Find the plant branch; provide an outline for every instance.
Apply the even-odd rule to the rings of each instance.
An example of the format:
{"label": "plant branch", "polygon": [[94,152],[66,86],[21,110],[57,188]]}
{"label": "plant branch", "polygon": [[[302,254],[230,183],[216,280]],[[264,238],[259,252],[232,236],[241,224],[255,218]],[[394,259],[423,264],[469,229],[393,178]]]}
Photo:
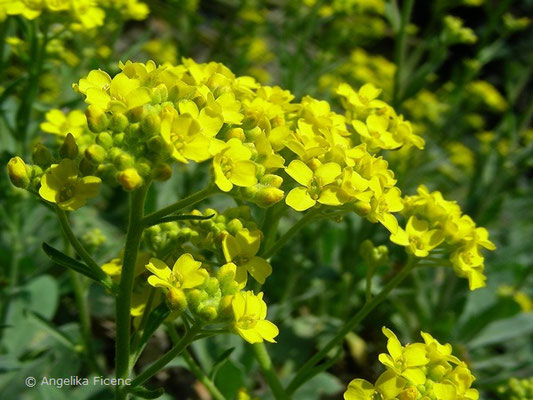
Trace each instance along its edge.
{"label": "plant branch", "polygon": [[151,226],[157,223],[161,219],[165,217],[170,214],[177,212],[185,208],[193,205],[218,192],[218,190],[211,186],[205,188],[181,200],[158,211],[152,213],[144,217],[140,222],[145,226]]}
{"label": "plant branch", "polygon": [[[132,192],[131,197],[128,229],[127,232],[123,263],[119,288],[119,292],[116,301],[116,360],[115,364],[116,372],[116,377],[124,379],[128,378],[130,371],[129,359],[130,353],[131,317],[130,311],[131,307],[131,300],[134,281],[134,272],[143,229],[142,221],[144,214],[144,205],[149,182],[142,187]],[[115,397],[117,399],[122,399],[126,397],[119,386],[117,386]]]}
{"label": "plant branch", "polygon": [[389,293],[401,283],[410,273],[416,265],[417,259],[410,256],[407,265],[395,276],[393,277],[381,291],[381,292],[364,305],[349,321],[344,324],[336,335],[317,353],[303,365],[292,380],[287,388],[287,393],[290,395],[296,391],[307,379],[308,375],[316,364],[326,357],[330,350],[343,341],[344,337],[356,327],[372,310],[386,299]]}
{"label": "plant branch", "polygon": [[271,390],[273,395],[276,400],[287,400],[290,398],[285,391],[280,381],[274,368],[271,360],[265,345],[263,342],[253,344],[253,349],[255,357],[259,364],[262,372]]}

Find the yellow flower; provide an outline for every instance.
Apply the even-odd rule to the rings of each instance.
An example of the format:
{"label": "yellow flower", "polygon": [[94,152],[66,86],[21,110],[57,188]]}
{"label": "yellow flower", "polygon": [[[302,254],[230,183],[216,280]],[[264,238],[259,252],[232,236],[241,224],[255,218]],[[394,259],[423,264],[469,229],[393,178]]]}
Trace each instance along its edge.
{"label": "yellow flower", "polygon": [[214,157],[213,162],[214,180],[216,185],[224,192],[228,192],[232,189],[234,185],[244,187],[251,187],[257,183],[257,176],[256,178],[257,169],[256,164],[250,160],[252,153],[250,149],[244,145],[236,138],[232,138],[227,142],[227,146]]}
{"label": "yellow flower", "polygon": [[45,132],[61,136],[62,137],[66,136],[68,133],[72,133],[75,138],[79,137],[83,134],[87,127],[87,121],[85,116],[80,110],[74,110],[65,115],[60,109],[52,109],[45,114],[46,121],[40,124],[40,128]]}
{"label": "yellow flower", "polygon": [[398,229],[398,223],[396,217],[391,213],[401,211],[403,207],[400,190],[396,187],[392,187],[386,191],[382,191],[381,184],[377,182],[377,178],[372,178],[370,181],[370,187],[374,192],[374,196],[371,200],[370,205],[371,207],[370,212],[367,217],[371,222],[379,222],[394,235]]}
{"label": "yellow flower", "polygon": [[243,229],[238,231],[236,235],[226,234],[222,242],[222,248],[226,262],[232,262],[237,266],[236,277],[236,281],[240,283],[243,288],[246,283],[248,272],[259,283],[264,284],[265,280],[272,272],[272,267],[266,260],[256,255],[259,250],[262,233],[258,230],[249,231],[248,229]]}
{"label": "yellow flower", "polygon": [[416,384],[420,384],[425,382],[425,376],[421,368],[419,368],[429,363],[429,359],[427,356],[425,344],[415,343],[402,346],[400,342],[394,333],[389,329],[383,326],[382,330],[385,336],[388,338],[387,347],[389,354],[383,353],[379,355],[379,361],[388,368],[412,382]]}
{"label": "yellow flower", "polygon": [[406,380],[389,370],[381,374],[374,385],[363,379],[355,379],[350,382],[347,390],[344,394],[344,400],[373,400],[377,398],[381,400],[391,400],[396,399],[405,386]]}
{"label": "yellow flower", "polygon": [[245,340],[250,343],[256,343],[263,342],[264,340],[275,343],[274,338],[278,335],[279,331],[277,327],[272,322],[265,320],[267,309],[265,302],[263,300],[263,292],[256,295],[251,291],[237,293],[234,297],[231,304],[234,318],[233,327],[236,333],[240,335]]}
{"label": "yellow flower", "polygon": [[178,258],[171,270],[166,263],[156,258],[151,258],[146,267],[153,275],[149,275],[148,282],[152,287],[161,287],[169,289],[177,288],[184,289],[190,289],[199,286],[203,284],[208,275],[207,271],[201,267],[202,263],[195,260],[191,254],[185,253]]}
{"label": "yellow flower", "polygon": [[42,198],[50,202],[55,203],[63,210],[73,211],[83,206],[88,199],[98,195],[101,179],[94,176],[79,177],[77,167],[74,161],[70,159],[64,159],[58,164],[53,164],[50,168],[41,178],[41,187],[38,192]]}
{"label": "yellow flower", "polygon": [[287,174],[304,187],[297,187],[291,190],[286,197],[286,204],[298,211],[304,211],[312,207],[318,202],[324,204],[333,206],[343,204],[339,199],[340,187],[334,184],[341,173],[341,167],[337,164],[332,162],[321,165],[313,172],[305,163],[299,160],[293,160],[286,169]]}
{"label": "yellow flower", "polygon": [[429,225],[427,221],[419,219],[415,216],[409,218],[405,231],[404,229],[398,228],[397,232],[391,235],[390,240],[395,243],[407,247],[408,252],[418,257],[424,257],[428,256],[429,252],[442,243],[444,236],[442,231],[438,229],[429,230]]}

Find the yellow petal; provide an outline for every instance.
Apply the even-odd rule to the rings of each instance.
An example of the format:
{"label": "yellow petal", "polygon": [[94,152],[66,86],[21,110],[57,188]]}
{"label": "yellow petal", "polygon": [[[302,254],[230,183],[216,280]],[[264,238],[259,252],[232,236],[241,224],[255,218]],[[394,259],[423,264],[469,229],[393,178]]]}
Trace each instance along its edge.
{"label": "yellow petal", "polygon": [[247,270],[254,279],[260,283],[264,284],[267,277],[271,275],[272,271],[271,265],[264,259],[260,257],[255,256],[245,265]]}
{"label": "yellow petal", "polygon": [[306,164],[299,160],[293,160],[286,169],[287,174],[293,178],[297,182],[302,185],[306,186],[306,187],[310,185],[313,178],[313,172]]}
{"label": "yellow petal", "polygon": [[316,204],[315,200],[311,198],[306,188],[302,187],[298,187],[291,190],[288,194],[285,200],[287,205],[288,205],[297,211],[304,211],[312,207]]}
{"label": "yellow petal", "polygon": [[156,276],[166,281],[169,281],[171,276],[171,272],[170,268],[166,265],[166,263],[156,258],[151,258],[149,262],[146,266],[146,268]]}

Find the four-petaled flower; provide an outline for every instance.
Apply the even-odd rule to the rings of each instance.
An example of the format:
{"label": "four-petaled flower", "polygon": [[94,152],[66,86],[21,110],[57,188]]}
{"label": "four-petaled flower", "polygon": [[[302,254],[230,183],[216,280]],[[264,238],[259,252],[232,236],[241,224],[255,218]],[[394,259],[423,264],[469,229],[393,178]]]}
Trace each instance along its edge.
{"label": "four-petaled flower", "polygon": [[53,164],[50,168],[41,178],[41,186],[38,192],[42,198],[50,202],[55,203],[63,210],[72,211],[77,209],[85,205],[87,200],[98,195],[101,179],[94,176],[79,177],[78,173],[78,169],[74,161],[70,159],[64,159],[58,164]]}
{"label": "four-petaled flower", "polygon": [[263,299],[263,292],[256,295],[251,291],[237,293],[232,300],[232,308],[234,319],[233,325],[235,332],[249,343],[256,343],[263,342],[264,340],[275,343],[274,338],[278,335],[279,331],[275,324],[265,319],[267,310],[266,304]]}

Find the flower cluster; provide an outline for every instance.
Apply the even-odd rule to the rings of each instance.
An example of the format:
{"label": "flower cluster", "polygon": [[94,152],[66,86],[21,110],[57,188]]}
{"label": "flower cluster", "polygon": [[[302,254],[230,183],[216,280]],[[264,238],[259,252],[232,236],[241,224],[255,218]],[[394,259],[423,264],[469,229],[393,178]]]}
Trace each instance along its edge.
{"label": "flower cluster", "polygon": [[420,332],[425,343],[414,343],[403,346],[392,331],[384,327],[383,332],[388,339],[387,345],[388,353],[379,354],[379,360],[386,368],[374,384],[362,379],[356,379],[351,381],[344,395],[344,400],[372,400],[378,398],[384,400],[408,400],[427,399],[450,400],[476,400],[480,397],[478,391],[470,387],[475,378],[465,364],[452,354],[452,348],[450,344],[441,344],[428,333]]}
{"label": "flower cluster", "polygon": [[243,291],[240,284],[236,281],[237,267],[234,263],[226,263],[215,272],[210,275],[207,269],[203,267],[201,262],[195,260],[191,254],[186,253],[178,257],[171,270],[164,261],[152,257],[146,267],[152,274],[148,278],[148,282],[151,286],[164,289],[167,302],[172,310],[181,313],[187,310],[192,314],[193,318],[209,324],[224,323],[229,325],[230,330],[238,334],[250,343],[256,343],[264,340],[273,342],[278,333],[277,327],[269,321],[265,320],[267,309],[263,297],[263,293],[255,294],[251,291]]}
{"label": "flower cluster", "polygon": [[136,0],[59,0],[52,1],[39,0],[10,0],[0,2],[0,20],[2,20],[2,16],[18,15],[31,20],[40,16],[44,13],[64,14],[69,16],[74,22],[70,25],[73,30],[92,29],[103,25],[106,14],[105,9],[114,9],[121,13],[125,19],[132,19],[141,20],[146,18],[149,12],[148,7],[143,3]]}
{"label": "flower cluster", "polygon": [[488,232],[485,228],[477,227],[474,221],[467,215],[463,214],[459,205],[455,202],[445,200],[439,191],[431,192],[422,184],[418,189],[418,195],[406,196],[403,201],[404,207],[402,213],[407,219],[406,229],[399,228],[396,233],[391,235],[391,241],[400,245],[405,246],[407,251],[417,257],[427,257],[432,250],[443,243],[450,252],[450,260],[457,275],[468,279],[470,288],[472,290],[485,286],[484,259],[481,249],[495,250],[495,245],[488,239]]}
{"label": "flower cluster", "polygon": [[19,157],[12,158],[8,164],[8,173],[12,183],[16,186],[39,194],[42,199],[55,204],[62,210],[73,211],[85,205],[88,199],[96,197],[99,192],[101,181],[99,177],[92,175],[85,169],[79,156],[79,150],[73,135],[69,133],[65,138],[59,150],[59,160],[53,157],[51,152],[44,145],[38,144],[34,147],[33,158],[34,165],[28,165]]}
{"label": "flower cluster", "polygon": [[497,391],[499,399],[504,400],[528,400],[533,398],[533,377],[531,377],[522,379],[512,378],[505,384],[498,387]]}
{"label": "flower cluster", "polygon": [[293,102],[293,94],[278,87],[261,86],[250,77],[236,77],[220,63],[198,64],[190,59],[177,66],[134,63],[120,64],[122,71],[113,78],[101,70],[92,71],[73,88],[86,96],[88,131],[76,111],[65,115],[56,110],[51,111],[42,127],[46,131],[60,135],[72,129],[83,152],[80,162],[86,170],[106,180],[117,181],[127,190],[134,190],[150,179],[166,180],[172,172],[170,165],[174,162],[182,163],[210,161],[214,184],[219,190],[266,207],[283,200],[287,188],[286,203],[295,210],[303,211],[317,205],[340,206],[355,210],[373,222],[381,222],[393,233],[397,225],[392,213],[400,210],[400,192],[395,186],[394,175],[384,159],[372,153],[383,148],[392,149],[414,145],[422,148],[423,140],[412,133],[410,124],[385,103],[376,99],[380,91],[370,85],[356,92],[345,85],[350,128],[345,117],[332,111],[328,103],[307,96],[299,103]]}

